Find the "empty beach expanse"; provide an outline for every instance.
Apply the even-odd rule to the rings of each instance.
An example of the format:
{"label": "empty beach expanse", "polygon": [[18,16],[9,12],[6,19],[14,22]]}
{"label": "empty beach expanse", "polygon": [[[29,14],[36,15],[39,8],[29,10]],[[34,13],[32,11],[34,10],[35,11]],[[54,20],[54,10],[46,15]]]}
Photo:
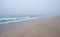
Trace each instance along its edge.
{"label": "empty beach expanse", "polygon": [[33,20],[29,20],[15,23],[11,23],[4,25],[0,25],[0,37],[60,37],[60,16],[56,16],[52,17],[46,17],[39,19]]}

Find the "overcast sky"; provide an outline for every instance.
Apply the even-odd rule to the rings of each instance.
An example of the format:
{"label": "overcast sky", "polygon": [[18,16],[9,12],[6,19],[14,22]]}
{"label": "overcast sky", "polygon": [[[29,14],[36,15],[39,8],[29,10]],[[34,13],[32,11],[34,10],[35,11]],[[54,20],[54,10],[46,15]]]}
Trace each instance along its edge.
{"label": "overcast sky", "polygon": [[60,13],[60,0],[0,0],[0,15],[59,15]]}

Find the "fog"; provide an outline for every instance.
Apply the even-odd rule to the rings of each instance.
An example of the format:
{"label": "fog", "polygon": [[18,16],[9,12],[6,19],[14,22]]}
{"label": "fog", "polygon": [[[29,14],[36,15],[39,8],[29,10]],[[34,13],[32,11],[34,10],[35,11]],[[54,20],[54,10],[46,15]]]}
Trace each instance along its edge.
{"label": "fog", "polygon": [[60,13],[60,0],[0,0],[0,15],[59,15]]}

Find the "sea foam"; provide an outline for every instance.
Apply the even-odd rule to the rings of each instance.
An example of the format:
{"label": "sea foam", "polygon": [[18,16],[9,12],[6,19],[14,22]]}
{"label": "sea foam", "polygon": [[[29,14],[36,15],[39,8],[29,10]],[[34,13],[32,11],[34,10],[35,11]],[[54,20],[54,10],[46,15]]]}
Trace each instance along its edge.
{"label": "sea foam", "polygon": [[37,17],[33,16],[35,17],[26,16],[24,17],[18,17],[10,18],[12,17],[7,18],[3,17],[5,18],[0,18],[0,24],[5,24],[13,22],[18,22],[26,20],[29,20],[39,18]]}

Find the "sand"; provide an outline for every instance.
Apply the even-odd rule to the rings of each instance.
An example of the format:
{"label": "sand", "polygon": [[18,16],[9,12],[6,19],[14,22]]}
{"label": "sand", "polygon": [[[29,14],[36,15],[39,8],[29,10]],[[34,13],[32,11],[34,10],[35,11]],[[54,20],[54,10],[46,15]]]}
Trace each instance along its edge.
{"label": "sand", "polygon": [[[10,26],[10,27],[7,27],[7,26],[5,28],[7,27],[8,29],[0,31],[0,37],[60,37],[60,16],[55,16],[55,17],[46,17],[41,19],[37,19],[33,21],[28,21],[24,23],[11,23],[10,25],[12,24],[13,25],[12,27]],[[3,29],[4,28],[4,26],[0,27],[1,28]],[[15,27],[14,24],[16,24]],[[18,26],[17,26],[18,25]],[[3,28],[2,27],[3,27]],[[10,27],[11,27],[11,28]],[[1,29],[0,29],[1,30]]]}

